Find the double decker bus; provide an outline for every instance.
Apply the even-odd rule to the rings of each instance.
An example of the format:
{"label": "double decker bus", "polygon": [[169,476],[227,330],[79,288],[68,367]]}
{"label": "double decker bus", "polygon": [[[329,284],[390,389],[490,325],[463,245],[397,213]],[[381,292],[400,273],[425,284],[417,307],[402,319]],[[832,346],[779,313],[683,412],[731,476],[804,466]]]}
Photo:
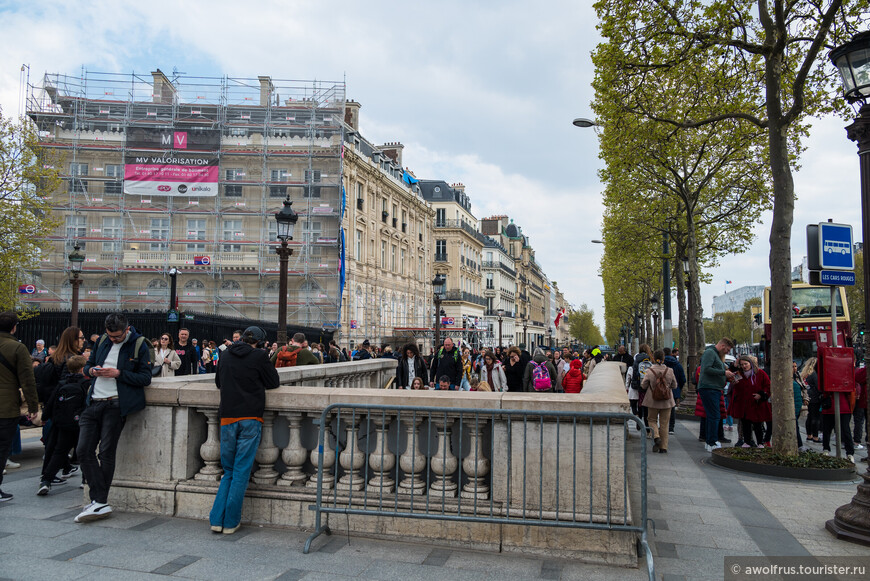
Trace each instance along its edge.
{"label": "double decker bus", "polygon": [[[834,305],[831,304],[831,291],[829,286],[817,286],[801,283],[792,283],[792,298],[793,320],[792,326],[793,340],[793,359],[800,367],[807,358],[817,356],[816,331],[831,330],[831,308],[835,308],[837,320],[837,331],[846,338],[846,346],[851,346],[851,321],[844,287],[840,286],[834,296]],[[770,287],[765,287],[763,301],[764,336],[759,349],[764,356],[764,368],[769,369],[771,332],[770,301]]]}

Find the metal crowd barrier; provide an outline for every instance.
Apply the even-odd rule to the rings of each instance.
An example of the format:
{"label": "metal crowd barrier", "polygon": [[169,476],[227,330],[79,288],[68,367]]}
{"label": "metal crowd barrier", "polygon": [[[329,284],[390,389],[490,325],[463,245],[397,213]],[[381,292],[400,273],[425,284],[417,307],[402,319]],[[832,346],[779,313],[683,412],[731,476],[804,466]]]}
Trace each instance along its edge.
{"label": "metal crowd barrier", "polygon": [[[642,425],[640,418],[628,413],[547,411],[371,405],[333,403],[323,410],[319,422],[316,503],[308,508],[316,512],[315,529],[306,541],[303,552],[308,555],[312,541],[322,533],[332,533],[321,521],[324,513],[586,529],[637,533],[645,555],[650,580],[654,579],[654,565],[647,534],[647,452],[643,441],[640,450],[640,519],[632,521],[629,512],[628,421]],[[493,474],[488,465],[495,456],[496,425],[506,430],[506,479],[498,501],[494,499]],[[588,426],[588,507],[578,505],[578,455],[578,428]],[[621,429],[623,461],[621,499],[611,495],[611,431]],[[562,454],[556,445],[554,465],[544,466],[544,426],[555,430],[556,440],[571,438],[571,454]],[[570,506],[560,506],[561,493],[556,492],[555,506],[544,506],[544,470],[555,474],[556,487],[570,486]],[[593,506],[593,470],[601,470],[601,461],[606,463],[605,508]],[[522,485],[512,485],[514,455],[513,440],[521,435]],[[418,467],[416,457],[410,463],[404,455],[416,456],[423,439],[429,454],[423,453],[426,468]],[[527,481],[529,462],[537,464],[537,494]],[[603,459],[594,453],[600,444],[592,425],[604,426]],[[530,428],[537,431],[537,462],[528,446]],[[358,446],[375,427],[375,443],[366,442],[367,453]],[[324,469],[324,451],[330,452],[333,447],[332,466]],[[470,475],[462,462],[472,458]],[[458,436],[458,449],[455,453],[451,435]],[[389,435],[389,427],[395,420],[395,435]],[[458,427],[448,434],[449,427],[458,420]],[[475,469],[485,466],[483,477]],[[342,447],[341,436],[346,430],[347,436]],[[334,444],[328,444],[327,436],[331,434]],[[404,463],[408,472],[399,468]]]}

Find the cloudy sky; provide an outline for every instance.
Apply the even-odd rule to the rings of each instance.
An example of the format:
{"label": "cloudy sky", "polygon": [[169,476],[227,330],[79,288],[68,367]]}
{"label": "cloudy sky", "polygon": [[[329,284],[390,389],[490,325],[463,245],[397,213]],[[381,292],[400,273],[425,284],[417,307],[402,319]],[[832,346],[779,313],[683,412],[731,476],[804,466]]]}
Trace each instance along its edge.
{"label": "cloudy sky", "polygon": [[[590,54],[599,40],[592,3],[563,0],[534,4],[510,1],[479,3],[449,0],[412,7],[421,3],[296,0],[231,2],[85,0],[80,2],[0,1],[4,33],[0,38],[0,101],[5,115],[18,113],[22,63],[30,66],[32,82],[48,71],[76,75],[83,71],[142,73],[177,70],[194,76],[271,77],[287,79],[347,80],[347,96],[361,103],[361,132],[374,143],[398,141],[405,145],[404,162],[418,177],[465,183],[477,218],[495,214],[510,215],[530,238],[540,263],[575,305],[587,304],[603,324],[603,287],[597,274],[602,247],[589,241],[600,236],[601,209],[597,139],[593,130],[572,127],[574,117],[590,115],[593,71]],[[856,240],[860,238],[859,174],[856,145],[846,139],[843,120],[823,119],[815,122],[796,180],[797,201],[792,246],[793,266],[806,254],[805,225],[826,220],[854,224]],[[744,285],[769,284],[768,257],[769,214],[756,228],[757,240],[749,253],[724,259],[709,285],[702,288],[705,315],[710,315],[713,296]]]}

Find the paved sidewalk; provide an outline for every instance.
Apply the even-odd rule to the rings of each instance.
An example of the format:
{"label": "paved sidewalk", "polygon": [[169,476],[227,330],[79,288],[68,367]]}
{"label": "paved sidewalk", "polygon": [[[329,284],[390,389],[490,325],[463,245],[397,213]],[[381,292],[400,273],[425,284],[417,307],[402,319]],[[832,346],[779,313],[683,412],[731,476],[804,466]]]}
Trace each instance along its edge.
{"label": "paved sidewalk", "polygon": [[[24,431],[24,453],[14,459],[23,463],[20,469],[7,471],[2,489],[15,495],[12,501],[0,504],[0,579],[164,579],[168,576],[193,579],[327,579],[430,580],[434,579],[515,580],[646,579],[645,559],[641,558],[636,569],[591,565],[563,560],[465,550],[343,536],[319,537],[309,555],[301,554],[307,531],[245,526],[236,534],[227,536],[210,533],[207,522],[134,513],[115,513],[111,518],[89,524],[74,524],[73,519],[84,503],[78,475],[66,485],[54,487],[47,497],[36,497],[42,450],[37,430]],[[655,521],[655,532],[649,531],[658,579],[722,579],[724,556],[766,555],[869,556],[869,548],[835,540],[823,527],[837,506],[847,503],[855,493],[855,483],[817,483],[748,476],[709,465],[701,442],[697,442],[697,423],[680,420],[668,454],[649,455],[649,517]],[[642,441],[634,436],[633,446]]]}

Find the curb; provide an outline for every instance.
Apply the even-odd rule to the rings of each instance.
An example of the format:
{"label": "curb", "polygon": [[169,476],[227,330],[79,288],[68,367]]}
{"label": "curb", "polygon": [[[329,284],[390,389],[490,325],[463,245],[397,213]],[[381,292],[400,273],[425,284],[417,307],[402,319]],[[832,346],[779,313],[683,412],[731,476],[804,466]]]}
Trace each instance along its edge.
{"label": "curb", "polygon": [[767,476],[804,480],[823,481],[849,481],[854,479],[857,475],[855,468],[826,469],[810,468],[799,468],[761,464],[734,459],[713,452],[710,457],[712,464],[733,470]]}

